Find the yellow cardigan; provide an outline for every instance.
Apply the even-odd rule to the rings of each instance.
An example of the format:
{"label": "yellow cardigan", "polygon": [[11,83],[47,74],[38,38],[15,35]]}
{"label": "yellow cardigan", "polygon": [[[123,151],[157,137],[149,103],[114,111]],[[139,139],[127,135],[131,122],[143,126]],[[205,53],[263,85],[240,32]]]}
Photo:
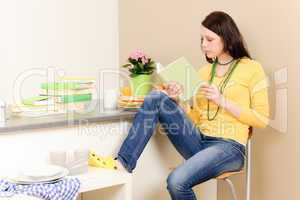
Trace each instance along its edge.
{"label": "yellow cardigan", "polygon": [[[263,128],[268,124],[269,110],[267,80],[262,66],[258,62],[244,57],[237,66],[226,86],[223,94],[225,98],[234,102],[241,108],[240,116],[236,118],[230,113],[224,109],[220,108],[218,115],[214,120],[208,122],[207,115],[207,99],[198,91],[193,100],[193,109],[188,109],[187,113],[191,120],[196,124],[203,134],[215,137],[219,137],[228,139],[232,139],[244,145],[246,145],[248,137],[248,130],[249,126]],[[201,80],[209,81],[212,64],[209,64],[199,69],[199,76]],[[210,101],[210,116],[213,116],[217,109],[217,105]],[[215,76],[213,83],[214,84],[218,85],[223,78]]]}

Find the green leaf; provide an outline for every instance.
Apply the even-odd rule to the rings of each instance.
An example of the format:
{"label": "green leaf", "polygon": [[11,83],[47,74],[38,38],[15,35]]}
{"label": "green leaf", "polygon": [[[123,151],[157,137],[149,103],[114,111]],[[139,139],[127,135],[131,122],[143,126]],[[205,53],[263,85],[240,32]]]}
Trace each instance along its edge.
{"label": "green leaf", "polygon": [[122,67],[126,68],[131,66],[131,64],[124,64]]}
{"label": "green leaf", "polygon": [[122,66],[125,68],[132,67],[129,69],[130,75],[131,77],[135,77],[136,75],[143,74],[152,74],[156,68],[155,63],[151,58],[148,58],[147,63],[145,64],[142,63],[142,59],[141,58],[135,59],[128,58],[129,63],[128,63]]}
{"label": "green leaf", "polygon": [[138,62],[139,69],[140,68],[143,72],[144,68],[144,67],[142,63]]}

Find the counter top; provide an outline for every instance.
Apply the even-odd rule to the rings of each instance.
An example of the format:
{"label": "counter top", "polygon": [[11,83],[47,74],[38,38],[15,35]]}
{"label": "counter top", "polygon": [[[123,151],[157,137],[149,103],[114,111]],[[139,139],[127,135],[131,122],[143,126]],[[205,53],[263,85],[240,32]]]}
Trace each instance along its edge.
{"label": "counter top", "polygon": [[4,134],[10,132],[20,131],[27,130],[42,128],[63,127],[63,126],[76,125],[82,123],[92,123],[105,121],[118,120],[123,120],[132,119],[137,111],[127,111],[119,109],[110,111],[105,111],[102,109],[96,107],[89,112],[80,113],[76,113],[72,112],[68,113],[56,114],[40,116],[29,117],[21,116],[13,116],[9,117],[5,123],[0,124],[0,134]]}

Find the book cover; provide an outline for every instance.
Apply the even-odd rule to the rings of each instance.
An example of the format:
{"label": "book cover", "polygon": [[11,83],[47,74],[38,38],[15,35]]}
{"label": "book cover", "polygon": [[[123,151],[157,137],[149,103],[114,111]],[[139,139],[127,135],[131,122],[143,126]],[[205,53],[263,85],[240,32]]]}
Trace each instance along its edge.
{"label": "book cover", "polygon": [[91,83],[87,83],[69,82],[54,82],[52,83],[42,83],[41,85],[41,89],[50,90],[61,90],[74,89],[72,90],[79,89],[84,89],[93,88],[93,84]]}
{"label": "book cover", "polygon": [[66,82],[71,82],[84,83],[82,84],[86,83],[84,84],[95,83],[96,81],[96,79],[92,77],[88,77],[74,76],[63,76],[65,77],[61,77],[59,80]]}
{"label": "book cover", "polygon": [[166,83],[173,81],[178,83],[182,85],[184,90],[182,95],[179,96],[180,99],[184,101],[190,100],[196,93],[198,89],[203,82],[194,67],[188,62],[186,58],[182,57],[169,64],[165,67],[163,67],[157,72],[158,78],[159,78],[161,82]]}
{"label": "book cover", "polygon": [[54,103],[53,99],[46,96],[34,96],[36,97],[32,97],[24,99],[22,101],[23,104],[29,106],[45,106],[49,105],[54,104]]}
{"label": "book cover", "polygon": [[78,95],[64,95],[60,97],[58,97],[58,103],[71,103],[75,102],[90,101],[92,98],[92,94],[82,94]]}
{"label": "book cover", "polygon": [[91,94],[94,93],[93,89],[76,89],[60,90],[53,90],[41,89],[39,93],[39,95],[44,96],[55,96],[72,95],[87,94]]}

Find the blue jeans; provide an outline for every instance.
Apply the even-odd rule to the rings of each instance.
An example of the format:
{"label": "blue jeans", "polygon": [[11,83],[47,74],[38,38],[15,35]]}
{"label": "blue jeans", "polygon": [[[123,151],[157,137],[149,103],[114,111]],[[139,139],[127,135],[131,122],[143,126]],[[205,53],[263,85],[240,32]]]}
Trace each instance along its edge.
{"label": "blue jeans", "polygon": [[196,200],[192,187],[217,176],[224,172],[240,170],[244,164],[245,146],[233,140],[219,138],[207,136],[201,133],[199,129],[193,124],[182,109],[170,98],[162,92],[157,91],[153,91],[146,96],[143,104],[135,116],[132,126],[118,153],[117,159],[121,162],[124,167],[131,173],[136,166],[137,161],[156,128],[158,121],[165,131],[167,136],[176,149],[183,157],[186,161],[179,165],[175,170],[171,172],[167,179],[167,188],[171,196],[172,200]]}

